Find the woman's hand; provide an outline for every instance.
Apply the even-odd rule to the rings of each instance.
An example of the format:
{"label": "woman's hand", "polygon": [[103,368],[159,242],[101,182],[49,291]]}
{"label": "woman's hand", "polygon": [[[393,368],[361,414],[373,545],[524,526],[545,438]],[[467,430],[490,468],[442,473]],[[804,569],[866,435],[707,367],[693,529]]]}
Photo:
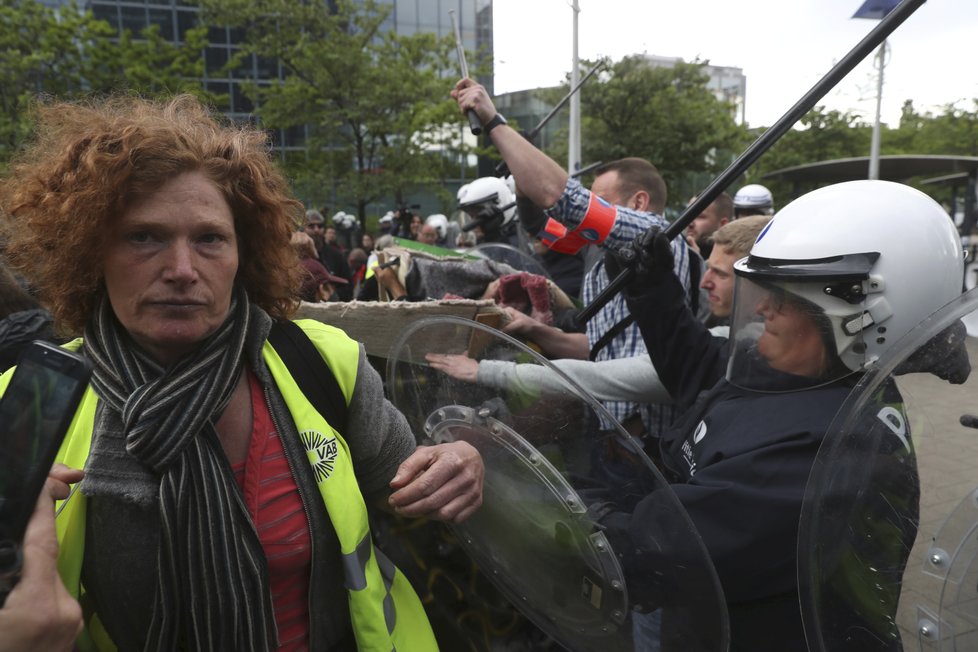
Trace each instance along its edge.
{"label": "woman's hand", "polygon": [[483,461],[477,450],[466,442],[459,441],[433,446],[419,446],[413,454],[401,464],[390,485],[393,491],[388,500],[390,506],[399,514],[415,517],[426,517],[457,523],[467,518],[481,505],[484,473]]}

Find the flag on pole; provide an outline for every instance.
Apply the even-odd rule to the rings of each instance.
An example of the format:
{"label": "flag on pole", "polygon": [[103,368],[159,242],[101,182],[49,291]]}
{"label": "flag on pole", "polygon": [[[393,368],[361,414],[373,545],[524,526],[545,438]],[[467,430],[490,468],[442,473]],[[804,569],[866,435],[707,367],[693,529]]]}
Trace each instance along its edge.
{"label": "flag on pole", "polygon": [[885,17],[898,5],[900,0],[866,0],[852,17],[854,18],[881,19]]}

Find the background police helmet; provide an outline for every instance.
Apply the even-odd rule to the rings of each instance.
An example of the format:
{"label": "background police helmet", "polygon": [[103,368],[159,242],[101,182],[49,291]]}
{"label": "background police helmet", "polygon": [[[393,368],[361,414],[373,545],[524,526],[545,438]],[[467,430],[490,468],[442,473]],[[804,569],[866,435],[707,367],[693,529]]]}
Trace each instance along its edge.
{"label": "background police helmet", "polygon": [[765,186],[758,184],[750,184],[744,186],[737,191],[734,197],[733,202],[736,217],[740,217],[759,214],[770,215],[774,213],[773,202],[773,195]]}

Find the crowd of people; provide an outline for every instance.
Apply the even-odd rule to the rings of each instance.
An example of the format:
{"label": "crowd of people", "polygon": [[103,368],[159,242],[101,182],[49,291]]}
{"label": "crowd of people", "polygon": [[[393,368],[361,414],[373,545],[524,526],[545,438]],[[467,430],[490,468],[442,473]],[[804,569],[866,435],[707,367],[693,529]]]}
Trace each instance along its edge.
{"label": "crowd of people", "polygon": [[[848,182],[814,191],[788,204],[751,239],[724,245],[724,231],[749,218],[762,225],[774,211],[771,193],[757,184],[717,198],[690,226],[686,238],[666,239],[661,214],[665,191],[629,182],[621,167],[598,171],[590,192],[501,119],[484,86],[465,78],[451,92],[461,111],[474,111],[514,177],[517,189],[537,208],[520,215],[529,231],[543,233],[555,250],[574,252],[591,243],[605,248],[603,267],[592,268],[583,293],[588,303],[625,266],[634,272],[623,294],[610,300],[586,325],[586,337],[546,328],[515,315],[507,329],[534,339],[549,357],[601,360],[600,356],[628,359],[647,352],[642,392],[629,392],[639,382],[631,377],[617,388],[597,366],[557,364],[600,395],[619,422],[645,428],[640,436],[702,537],[720,579],[729,612],[730,650],[807,650],[797,571],[797,536],[805,485],[830,422],[865,370],[916,324],[962,293],[961,243],[952,221],[936,201],[906,186],[885,182]],[[911,481],[880,498],[872,518],[897,524],[863,552],[861,580],[869,584],[837,595],[836,616],[846,650],[901,650],[903,641],[895,622],[899,581],[916,533],[919,486]],[[653,492],[630,515],[610,521],[606,534],[626,551],[621,562],[633,571],[649,577],[683,553],[656,547],[654,512],[662,497]],[[472,382],[500,383],[506,374],[520,374],[520,365],[485,366],[453,356],[434,355],[428,361],[440,370]],[[635,640],[648,649],[666,649],[671,624],[635,616]],[[944,353],[955,362],[922,368],[952,382],[962,383],[970,370],[966,351],[958,344]],[[707,297],[708,320],[728,319],[729,333],[710,332],[698,308],[697,271],[703,271],[698,284]],[[917,470],[892,437],[877,452],[880,458]],[[659,400],[658,420],[636,419],[648,405],[622,404],[623,399]],[[899,392],[892,382],[878,399],[882,405],[904,410]],[[862,424],[867,433],[887,427],[881,420]],[[702,252],[707,252],[706,268],[697,270]]]}
{"label": "crowd of people", "polygon": [[[570,311],[560,320],[539,320],[528,309],[507,307],[502,331],[528,342],[601,402],[602,430],[624,429],[656,463],[705,542],[725,595],[733,650],[806,650],[799,600],[796,540],[805,483],[829,423],[866,368],[917,323],[961,293],[962,265],[958,235],[939,204],[909,187],[885,182],[850,182],[812,191],[776,212],[770,191],[755,184],[719,196],[675,239],[664,237],[667,184],[654,163],[628,157],[596,168],[590,189],[502,121],[485,87],[465,78],[451,91],[461,111],[474,111],[513,177],[476,184],[459,193],[460,206],[473,220],[467,231],[440,213],[426,219],[406,208],[381,218],[376,239],[347,214],[303,209],[267,155],[262,131],[220,124],[191,96],[156,102],[129,98],[41,106],[37,139],[10,165],[0,186],[5,265],[0,270],[0,361],[9,368],[21,346],[35,337],[57,341],[91,359],[94,374],[23,541],[23,575],[0,611],[0,649],[437,650],[437,641],[415,589],[371,540],[368,508],[456,523],[470,517],[482,504],[483,459],[464,441],[419,447],[404,416],[385,399],[383,382],[353,334],[310,320],[292,320],[299,303],[375,298],[381,284],[392,299],[410,298],[394,272],[371,257],[394,237],[453,250],[470,230],[484,241],[533,243],[539,262],[584,306],[595,301],[623,269],[633,280],[584,324]],[[432,370],[490,388],[518,375],[531,386],[564,382],[547,367],[476,361],[463,354],[428,354]],[[880,592],[858,608],[842,600],[838,610],[852,622],[851,650],[901,650],[892,596]],[[634,513],[607,521],[607,536],[629,552],[619,561],[633,573],[654,574],[683,551],[649,550],[642,513],[661,499],[654,491]],[[916,533],[918,486],[902,487],[901,527],[865,561],[898,576]],[[634,616],[635,639],[645,650],[670,649],[668,617],[651,623]],[[930,371],[954,383],[967,377],[967,362],[958,364]],[[892,383],[878,400],[903,411],[900,392]],[[53,500],[60,501],[55,541]],[[585,251],[601,252],[589,265]]]}

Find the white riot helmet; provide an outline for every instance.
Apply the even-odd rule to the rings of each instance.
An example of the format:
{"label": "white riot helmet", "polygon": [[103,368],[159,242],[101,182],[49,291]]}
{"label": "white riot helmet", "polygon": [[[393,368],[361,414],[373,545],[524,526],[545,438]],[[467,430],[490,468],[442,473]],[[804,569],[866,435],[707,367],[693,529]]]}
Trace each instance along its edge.
{"label": "white riot helmet", "polygon": [[462,186],[457,193],[458,207],[473,220],[462,229],[467,231],[479,226],[487,238],[491,239],[499,234],[501,229],[516,219],[516,200],[515,193],[504,179],[496,177],[482,177]]}
{"label": "white riot helmet", "polygon": [[338,230],[348,231],[354,228],[357,224],[356,216],[340,211],[332,216],[332,223]]}
{"label": "white riot helmet", "polygon": [[433,214],[428,216],[425,220],[425,225],[433,226],[436,230],[439,241],[443,241],[446,235],[448,226],[448,218],[443,214]]}
{"label": "white riot helmet", "polygon": [[750,184],[744,186],[737,191],[733,199],[733,204],[736,217],[759,214],[770,215],[774,213],[773,204],[773,195],[765,186],[757,184]]}
{"label": "white riot helmet", "polygon": [[[829,382],[870,365],[907,332],[961,293],[963,273],[962,245],[951,219],[936,201],[911,187],[886,181],[854,181],[829,186],[804,195],[781,210],[759,236],[748,256],[735,263],[736,285],[731,331],[732,353],[727,378],[734,384],[765,390],[764,366],[811,380],[807,386]],[[815,338],[820,339],[823,357],[820,371],[797,365],[805,351],[819,348]],[[805,387],[804,380],[791,388]]]}

